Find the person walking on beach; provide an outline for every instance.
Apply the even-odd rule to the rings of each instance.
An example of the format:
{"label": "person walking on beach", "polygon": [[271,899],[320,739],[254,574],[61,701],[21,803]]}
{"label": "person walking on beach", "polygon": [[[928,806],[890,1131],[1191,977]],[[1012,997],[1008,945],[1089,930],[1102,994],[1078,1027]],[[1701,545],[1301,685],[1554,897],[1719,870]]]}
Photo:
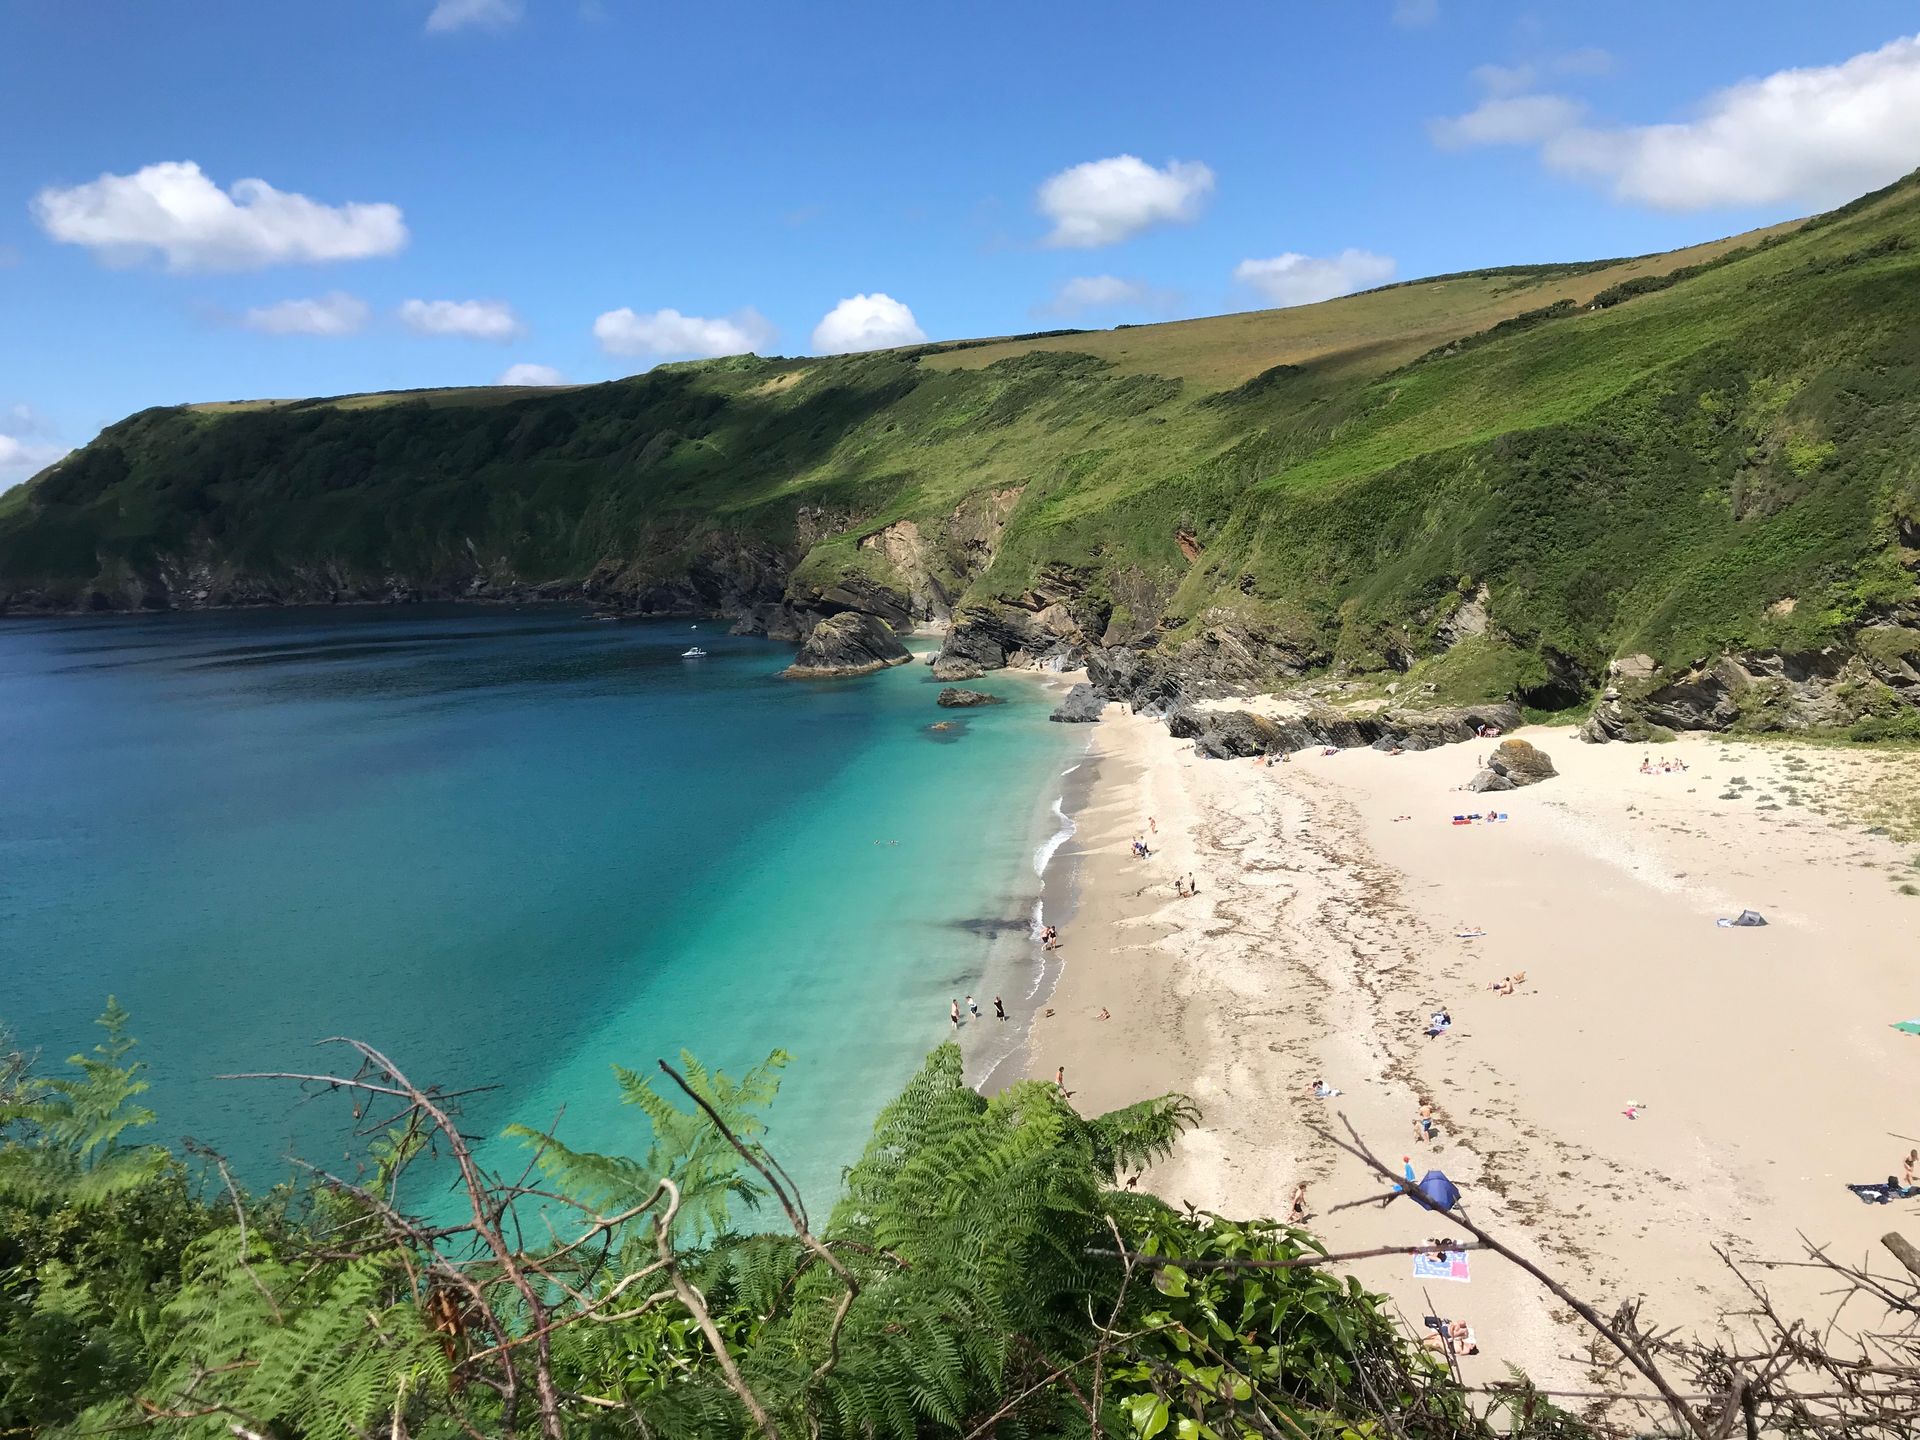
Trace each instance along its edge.
{"label": "person walking on beach", "polygon": [[1303,1181],[1297,1184],[1292,1196],[1289,1209],[1289,1223],[1296,1225],[1303,1223],[1308,1216],[1307,1193],[1307,1184]]}
{"label": "person walking on beach", "polygon": [[973,996],[970,994],[966,996],[966,1005],[972,1017],[976,1019],[980,1017],[980,1010],[978,1005]]}
{"label": "person walking on beach", "polygon": [[958,1000],[953,1000],[950,1006],[950,1018],[952,1024],[957,1031],[961,1023],[959,1004]]}
{"label": "person walking on beach", "polygon": [[1064,1091],[1064,1065],[1057,1068],[1055,1081],[1056,1087]]}
{"label": "person walking on beach", "polygon": [[1434,1120],[1434,1108],[1428,1098],[1422,1097],[1416,1119],[1416,1143],[1432,1143]]}
{"label": "person walking on beach", "polygon": [[1914,1187],[1916,1180],[1916,1167],[1920,1165],[1920,1148],[1912,1150],[1904,1157],[1902,1175],[1902,1186],[1906,1188]]}
{"label": "person walking on beach", "polygon": [[995,995],[993,1002],[997,1020],[1004,1021],[1007,1017],[1001,997]]}

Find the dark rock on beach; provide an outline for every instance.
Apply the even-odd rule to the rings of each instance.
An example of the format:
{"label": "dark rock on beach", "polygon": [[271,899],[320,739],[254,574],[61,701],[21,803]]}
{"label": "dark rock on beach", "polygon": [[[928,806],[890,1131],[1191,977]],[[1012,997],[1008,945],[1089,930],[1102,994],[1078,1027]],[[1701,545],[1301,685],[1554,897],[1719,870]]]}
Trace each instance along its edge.
{"label": "dark rock on beach", "polygon": [[1487,763],[1467,784],[1467,790],[1478,792],[1511,790],[1555,777],[1558,773],[1547,755],[1529,742],[1519,739],[1507,739],[1502,741],[1488,758]]}
{"label": "dark rock on beach", "polygon": [[937,705],[944,708],[961,708],[1003,704],[1004,700],[997,695],[961,688],[949,687],[941,690],[936,701]]}
{"label": "dark rock on beach", "polygon": [[1049,716],[1050,721],[1069,723],[1090,723],[1100,720],[1107,701],[1094,687],[1088,684],[1077,684],[1071,688],[1061,703]]}
{"label": "dark rock on beach", "polygon": [[832,678],[856,676],[912,661],[912,656],[892,629],[885,622],[865,613],[846,611],[821,620],[806,639],[794,661],[782,674],[791,678]]}

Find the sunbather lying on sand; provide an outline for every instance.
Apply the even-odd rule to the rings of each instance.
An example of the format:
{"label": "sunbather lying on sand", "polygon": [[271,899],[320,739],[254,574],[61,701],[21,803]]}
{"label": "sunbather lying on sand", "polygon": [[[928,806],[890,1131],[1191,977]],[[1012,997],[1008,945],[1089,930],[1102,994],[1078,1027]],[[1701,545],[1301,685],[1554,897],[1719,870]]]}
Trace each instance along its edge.
{"label": "sunbather lying on sand", "polygon": [[1436,1317],[1425,1317],[1430,1332],[1423,1338],[1422,1346],[1439,1353],[1474,1355],[1478,1353],[1477,1339],[1468,1323],[1458,1320],[1447,1321]]}

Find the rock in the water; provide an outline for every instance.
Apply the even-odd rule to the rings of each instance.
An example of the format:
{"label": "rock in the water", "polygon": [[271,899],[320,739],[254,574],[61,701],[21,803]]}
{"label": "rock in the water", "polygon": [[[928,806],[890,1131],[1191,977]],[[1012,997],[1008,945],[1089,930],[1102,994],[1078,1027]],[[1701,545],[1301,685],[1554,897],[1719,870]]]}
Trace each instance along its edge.
{"label": "rock in the water", "polygon": [[1516,781],[1489,767],[1481,770],[1468,782],[1466,788],[1473,792],[1506,791],[1516,788]]}
{"label": "rock in the water", "polygon": [[1050,721],[1074,723],[1094,722],[1099,720],[1107,702],[1105,697],[1088,684],[1078,684],[1073,686],[1061,703],[1049,716]]}
{"label": "rock in the water", "polygon": [[847,611],[820,620],[802,646],[792,665],[781,673],[789,678],[831,678],[863,675],[893,665],[909,663],[913,657],[887,623],[869,614]]}
{"label": "rock in the water", "polygon": [[1501,741],[1488,759],[1486,772],[1509,781],[1507,786],[1496,787],[1491,785],[1469,786],[1477,789],[1520,787],[1555,777],[1558,773],[1548,756],[1529,742],[1521,739],[1510,738]]}
{"label": "rock in the water", "polygon": [[974,661],[963,657],[950,657],[941,653],[932,660],[932,674],[934,679],[942,681],[961,681],[975,679],[986,673],[985,667]]}
{"label": "rock in the water", "polygon": [[947,708],[961,708],[1000,704],[1005,703],[1002,697],[988,693],[961,688],[948,687],[941,690],[936,701],[937,705]]}

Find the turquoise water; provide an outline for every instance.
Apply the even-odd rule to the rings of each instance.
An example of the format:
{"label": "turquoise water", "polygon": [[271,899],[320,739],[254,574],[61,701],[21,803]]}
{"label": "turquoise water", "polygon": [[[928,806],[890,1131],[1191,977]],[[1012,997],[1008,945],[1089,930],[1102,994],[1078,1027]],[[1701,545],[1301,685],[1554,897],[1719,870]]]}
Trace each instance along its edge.
{"label": "turquoise water", "polygon": [[[1073,729],[1045,723],[1049,702],[1032,681],[1008,676],[994,687],[1014,703],[965,713],[945,738],[931,731],[937,687],[919,664],[845,682],[799,683],[775,679],[791,648],[680,623],[588,624],[577,611],[544,608],[289,611],[0,624],[0,1020],[54,1061],[95,1039],[88,1022],[111,991],[132,1011],[167,1139],[190,1135],[223,1151],[255,1185],[282,1177],[290,1149],[323,1164],[342,1159],[345,1115],[280,1083],[219,1081],[221,1072],[324,1068],[314,1040],[343,1033],[377,1044],[419,1080],[498,1089],[466,1100],[466,1129],[495,1136],[507,1121],[550,1122],[576,1147],[637,1150],[643,1135],[616,1101],[609,1065],[643,1069],[687,1046],[709,1064],[741,1069],[779,1046],[794,1052],[770,1138],[820,1209],[879,1107],[948,1030],[949,998],[1020,977],[1035,961],[1023,927],[1038,889],[1034,850],[1051,828],[1049,780],[1072,761]],[[988,1019],[987,1049],[1016,1043]],[[709,659],[679,658],[697,640]]]}

